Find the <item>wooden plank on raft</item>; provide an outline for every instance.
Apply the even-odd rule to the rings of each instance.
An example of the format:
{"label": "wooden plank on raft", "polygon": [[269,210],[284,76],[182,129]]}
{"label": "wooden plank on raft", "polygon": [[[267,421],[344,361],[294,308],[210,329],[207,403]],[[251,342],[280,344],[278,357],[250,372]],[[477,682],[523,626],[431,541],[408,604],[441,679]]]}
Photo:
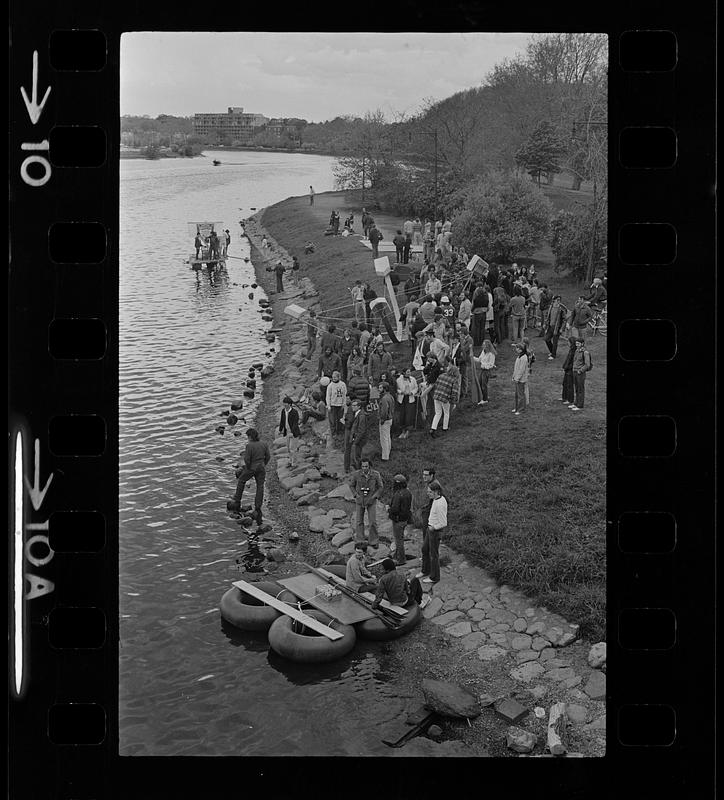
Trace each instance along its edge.
{"label": "wooden plank on raft", "polygon": [[[392,604],[388,601],[383,599],[380,604],[381,607],[386,609],[398,616],[404,616],[408,613],[408,609]],[[318,571],[322,573],[327,577],[333,578],[338,583],[346,586],[346,581],[342,578],[328,571],[321,567],[317,567]],[[359,592],[360,596],[370,601],[375,601],[375,595],[370,592]]]}
{"label": "wooden plank on raft", "polygon": [[232,583],[235,587],[301,623],[318,633],[323,635],[333,641],[343,638],[342,633],[315,619],[282,601],[278,600],[274,597],[259,589],[252,584],[240,580]]}
{"label": "wooden plank on raft", "polygon": [[296,576],[277,580],[277,582],[314,607],[345,624],[352,625],[372,618],[376,615],[361,604],[344,595],[339,596],[332,600],[328,600],[321,596],[317,596],[317,588],[324,580],[310,572]]}

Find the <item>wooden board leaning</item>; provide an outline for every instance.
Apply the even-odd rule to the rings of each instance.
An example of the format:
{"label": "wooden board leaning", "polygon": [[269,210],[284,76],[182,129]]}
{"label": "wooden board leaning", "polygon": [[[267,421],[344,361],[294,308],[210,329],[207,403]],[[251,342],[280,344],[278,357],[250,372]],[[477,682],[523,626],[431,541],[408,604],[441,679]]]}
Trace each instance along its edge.
{"label": "wooden board leaning", "polygon": [[343,638],[343,634],[336,630],[291,606],[284,602],[279,600],[254,586],[254,585],[241,580],[231,583],[235,587],[301,623],[318,633],[323,635],[333,641]]}

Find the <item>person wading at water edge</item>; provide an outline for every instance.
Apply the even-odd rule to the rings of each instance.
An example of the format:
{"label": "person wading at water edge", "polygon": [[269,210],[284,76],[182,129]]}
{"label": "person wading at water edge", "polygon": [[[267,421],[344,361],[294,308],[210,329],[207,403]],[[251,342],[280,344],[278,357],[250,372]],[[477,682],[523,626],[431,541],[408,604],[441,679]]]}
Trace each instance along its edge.
{"label": "person wading at water edge", "polygon": [[376,524],[376,503],[383,490],[383,483],[380,473],[371,469],[369,458],[362,458],[360,469],[354,472],[350,479],[350,486],[355,496],[356,511],[355,534],[355,542],[364,541],[365,537],[364,517],[366,511],[369,525],[369,545],[376,548],[378,544],[378,532]]}
{"label": "person wading at water edge", "polygon": [[296,453],[300,442],[301,432],[299,426],[299,415],[297,411],[293,406],[293,400],[287,395],[283,400],[283,407],[280,418],[279,431],[282,436],[286,437],[288,453],[291,467],[296,466]]}
{"label": "person wading at water edge", "polygon": [[354,551],[346,565],[346,571],[345,580],[347,587],[357,592],[375,591],[377,587],[377,579],[368,569],[366,565],[367,547],[366,543],[362,542],[355,542]]}
{"label": "person wading at water edge", "polygon": [[258,525],[262,525],[262,505],[264,496],[265,468],[270,459],[270,452],[267,443],[259,441],[259,435],[256,429],[250,427],[246,432],[248,440],[243,456],[244,467],[235,471],[238,480],[236,490],[233,499],[226,505],[231,510],[238,511],[246,483],[253,477],[256,485],[256,491],[254,503],[254,516]]}
{"label": "person wading at water edge", "polygon": [[441,540],[447,529],[448,519],[448,503],[442,492],[442,487],[438,481],[434,480],[429,483],[427,489],[431,502],[427,523],[424,533],[421,551],[422,555],[422,570],[423,576],[422,583],[434,584],[440,581],[439,547]]}
{"label": "person wading at water edge", "polygon": [[412,520],[411,508],[412,504],[412,495],[407,486],[407,477],[402,474],[396,474],[393,479],[393,493],[388,512],[389,517],[393,524],[393,535],[395,547],[394,558],[397,565],[404,565],[406,561],[404,547],[404,532],[406,527]]}

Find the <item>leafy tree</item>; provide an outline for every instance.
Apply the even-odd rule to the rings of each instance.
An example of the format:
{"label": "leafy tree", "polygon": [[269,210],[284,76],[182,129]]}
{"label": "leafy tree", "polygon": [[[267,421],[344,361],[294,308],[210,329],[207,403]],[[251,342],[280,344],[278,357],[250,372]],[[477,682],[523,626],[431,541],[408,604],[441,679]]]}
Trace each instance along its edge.
{"label": "leafy tree", "polygon": [[568,211],[559,211],[552,220],[550,243],[555,257],[554,268],[556,272],[568,272],[580,281],[587,277],[589,263],[599,264],[606,259],[606,220],[598,218],[596,207],[591,206],[585,212],[579,213]]}
{"label": "leafy tree", "polygon": [[560,160],[567,148],[566,144],[553,126],[548,122],[544,120],[538,123],[527,140],[515,154],[516,163],[525,169],[540,186],[541,174],[552,175],[561,171]]}
{"label": "leafy tree", "polygon": [[489,179],[473,183],[461,195],[461,207],[453,216],[453,233],[455,242],[464,246],[469,253],[476,253],[488,259],[508,263],[518,256],[532,254],[547,236],[552,208],[549,200],[537,189],[520,177],[496,175]]}

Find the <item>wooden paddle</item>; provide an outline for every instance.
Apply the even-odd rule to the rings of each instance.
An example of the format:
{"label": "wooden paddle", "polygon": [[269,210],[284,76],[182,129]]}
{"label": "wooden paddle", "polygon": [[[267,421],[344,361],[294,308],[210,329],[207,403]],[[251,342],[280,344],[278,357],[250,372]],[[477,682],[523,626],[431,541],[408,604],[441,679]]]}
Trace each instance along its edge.
{"label": "wooden paddle", "polygon": [[353,590],[343,585],[338,583],[332,578],[327,577],[326,575],[308,564],[304,563],[304,567],[336,588],[346,595],[360,604],[377,617],[389,628],[396,630],[400,627],[398,622],[387,616],[376,608],[372,608],[372,603]]}

